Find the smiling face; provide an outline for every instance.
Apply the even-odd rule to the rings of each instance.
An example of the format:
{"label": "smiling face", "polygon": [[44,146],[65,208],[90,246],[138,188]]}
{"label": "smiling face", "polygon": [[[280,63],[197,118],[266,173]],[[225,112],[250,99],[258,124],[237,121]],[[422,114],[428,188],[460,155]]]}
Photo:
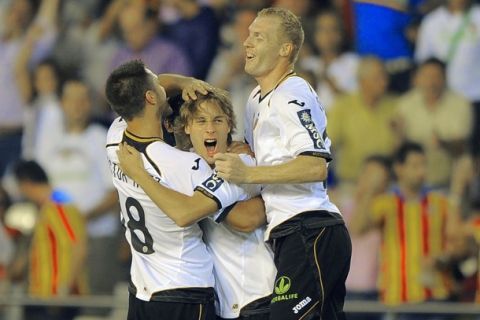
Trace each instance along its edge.
{"label": "smiling face", "polygon": [[228,136],[231,130],[229,118],[216,101],[208,100],[201,102],[195,112],[188,121],[187,125],[185,127],[185,131],[190,137],[195,152],[207,161],[210,165],[214,164],[213,156],[219,152],[223,153],[227,151],[228,143]]}
{"label": "smiling face", "polygon": [[275,68],[279,61],[280,57],[280,51],[282,43],[279,38],[278,30],[281,28],[279,19],[272,16],[261,16],[256,18],[249,28],[249,35],[244,44],[246,51],[245,71],[250,75],[256,78],[264,76],[270,73]]}

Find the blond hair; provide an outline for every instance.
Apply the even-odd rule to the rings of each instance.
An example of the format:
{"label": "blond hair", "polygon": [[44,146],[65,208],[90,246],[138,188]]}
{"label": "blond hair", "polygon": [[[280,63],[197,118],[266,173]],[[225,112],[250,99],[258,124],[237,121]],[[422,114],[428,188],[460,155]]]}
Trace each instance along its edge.
{"label": "blond hair", "polygon": [[304,31],[299,18],[294,14],[290,11],[286,9],[277,7],[272,7],[263,9],[259,13],[258,11],[257,17],[263,17],[272,16],[276,17],[280,19],[280,23],[282,30],[280,30],[282,36],[287,38],[289,42],[293,43],[293,49],[292,54],[289,58],[291,63],[295,63],[297,59],[305,38]]}

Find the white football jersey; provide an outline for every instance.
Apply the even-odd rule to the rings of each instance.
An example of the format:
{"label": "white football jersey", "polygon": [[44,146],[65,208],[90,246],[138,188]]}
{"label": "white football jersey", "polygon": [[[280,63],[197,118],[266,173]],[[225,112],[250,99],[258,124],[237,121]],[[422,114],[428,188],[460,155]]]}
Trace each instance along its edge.
{"label": "white football jersey", "polygon": [[[331,160],[330,149],[331,142],[326,133],[327,122],[324,108],[320,102],[316,93],[305,80],[297,76],[290,76],[262,98],[259,85],[253,90],[248,101],[245,116],[245,139],[251,146],[255,154],[258,165],[279,165],[292,160],[300,155],[306,155],[322,157],[329,161]],[[338,208],[329,200],[324,183],[316,183],[290,184],[279,184],[265,185],[262,191],[262,196],[265,202],[268,226],[265,236],[267,240],[271,230],[283,222],[294,216],[307,211],[322,210],[339,213]]]}
{"label": "white football jersey", "polygon": [[197,223],[184,228],[178,226],[164,213],[156,205],[135,182],[124,174],[118,165],[117,151],[119,142],[126,141],[142,152],[143,161],[146,169],[153,178],[163,185],[184,194],[192,195],[198,183],[204,181],[202,191],[214,199],[219,205],[228,206],[236,201],[243,194],[240,188],[232,187],[238,193],[230,192],[230,185],[212,174],[212,170],[202,158],[194,153],[184,152],[170,146],[157,138],[140,138],[126,131],[126,123],[118,117],[110,127],[107,138],[107,152],[114,185],[118,191],[121,210],[121,219],[126,228],[125,235],[131,247],[132,257],[131,272],[132,292],[139,299],[149,302],[154,294],[166,290],[188,288],[209,288],[214,286],[213,265],[212,259],[202,239],[203,233]]}
{"label": "white football jersey", "polygon": [[[276,274],[276,270],[273,259],[273,253],[264,241],[264,234],[265,228],[260,228],[250,233],[244,233],[232,229],[226,223],[222,223],[228,213],[226,209],[223,213],[202,221],[201,226],[204,231],[204,239],[211,254],[214,262],[215,288],[217,294],[216,315],[226,319],[239,317],[240,310],[249,303],[272,294]],[[245,200],[259,194],[260,190],[259,186],[250,185],[249,196],[238,200]],[[247,165],[255,165],[255,160],[246,155],[239,155]]]}

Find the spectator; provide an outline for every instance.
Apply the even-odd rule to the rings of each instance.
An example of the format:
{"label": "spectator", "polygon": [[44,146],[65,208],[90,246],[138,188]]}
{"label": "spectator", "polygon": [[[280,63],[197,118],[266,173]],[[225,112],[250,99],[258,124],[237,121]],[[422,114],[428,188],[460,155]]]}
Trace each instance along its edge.
{"label": "spectator", "polygon": [[315,48],[318,52],[318,56],[312,56],[304,59],[299,63],[304,69],[313,71],[317,79],[317,93],[328,110],[332,105],[337,95],[345,93],[349,93],[357,89],[357,83],[355,75],[357,71],[358,59],[355,53],[343,52],[345,45],[345,34],[342,28],[342,21],[336,12],[330,10],[319,13],[316,17],[314,38],[315,42]]}
{"label": "spectator", "polygon": [[361,56],[370,55],[375,55],[382,59],[390,76],[390,89],[396,92],[405,92],[409,87],[410,72],[412,65],[412,61],[413,53],[412,46],[407,37],[407,30],[411,23],[414,16],[419,10],[418,7],[426,0],[386,1],[355,0],[353,3],[354,19],[355,23],[354,26],[356,38],[356,45],[357,51]]}
{"label": "spectator", "polygon": [[427,159],[427,182],[430,186],[444,188],[448,188],[453,160],[467,151],[468,142],[471,132],[472,118],[471,107],[467,100],[447,88],[445,78],[445,64],[437,59],[433,58],[425,61],[420,65],[416,74],[414,89],[399,99],[398,112],[400,119],[400,124],[403,128],[403,135],[406,140],[417,142],[423,146]]}
{"label": "spectator", "polygon": [[[86,242],[84,222],[78,210],[72,203],[66,194],[52,188],[44,171],[36,162],[20,160],[13,169],[21,192],[27,199],[35,204],[39,209],[37,221],[34,229],[29,252],[29,293],[32,297],[41,298],[47,298],[60,295],[84,293],[86,289],[85,276],[83,269],[86,252]],[[77,310],[69,308],[60,309],[52,307],[32,307],[26,307],[26,318],[30,320],[43,319],[51,319],[65,320],[72,319]],[[26,268],[27,262],[25,256],[22,266]]]}
{"label": "spectator", "polygon": [[188,56],[192,66],[194,78],[205,79],[211,64],[216,54],[219,43],[219,23],[214,11],[208,6],[201,6],[197,0],[169,0],[170,4],[176,9],[180,15],[180,19],[173,24],[169,25],[166,33],[167,37],[180,47]]}
{"label": "spectator", "polygon": [[[379,282],[382,302],[393,306],[404,303],[417,303],[430,300],[446,300],[450,294],[445,275],[436,269],[437,259],[445,253],[448,233],[453,231],[458,224],[458,220],[454,212],[449,209],[447,198],[442,194],[429,191],[425,188],[426,166],[426,159],[422,146],[412,143],[406,143],[399,148],[394,158],[394,170],[397,184],[391,191],[375,197],[374,188],[365,190],[360,194],[351,229],[353,233],[362,234],[368,230],[375,229],[380,230],[382,237],[381,266],[380,264]],[[428,319],[427,314],[420,317],[406,317],[401,319]]]}
{"label": "spectator", "polygon": [[60,108],[58,95],[61,84],[61,79],[60,72],[54,60],[46,59],[38,64],[34,70],[32,83],[33,87],[32,91],[33,95],[28,107],[25,111],[24,115],[25,119],[25,127],[22,146],[22,154],[24,158],[32,159],[35,157],[36,149],[44,147],[39,142],[44,140],[44,135],[48,135],[48,131],[52,130],[52,128],[61,128],[63,119],[62,112]]}
{"label": "spectator", "polygon": [[111,65],[112,69],[129,60],[140,59],[150,66],[151,70],[156,73],[176,73],[184,75],[192,75],[190,63],[185,55],[177,46],[170,42],[157,36],[158,20],[155,12],[139,3],[133,2],[123,9],[119,17],[119,21],[124,42],[114,55]]}
{"label": "spectator", "polygon": [[26,73],[18,72],[16,60],[24,47],[33,52],[29,61],[30,65],[34,65],[48,54],[54,43],[55,37],[55,24],[59,0],[43,0],[34,19],[34,8],[29,0],[15,0],[8,4],[5,15],[3,33],[0,37],[0,59],[2,63],[0,70],[0,113],[0,152],[2,156],[0,160],[0,177],[2,177],[9,163],[20,157],[23,125],[23,110],[26,103],[29,99],[30,93],[23,91],[23,83],[31,81],[29,77],[21,77]]}
{"label": "spectator", "polygon": [[365,159],[373,154],[390,155],[394,149],[396,141],[395,133],[392,127],[395,110],[395,100],[386,93],[388,82],[388,77],[382,62],[376,58],[366,57],[361,60],[358,69],[358,77],[359,91],[343,97],[339,97],[329,112],[327,131],[333,142],[335,152],[338,158],[336,172],[340,182],[355,182]]}
{"label": "spectator", "polygon": [[88,268],[90,276],[90,289],[93,294],[108,294],[112,292],[113,287],[119,276],[116,256],[118,245],[118,231],[119,227],[117,205],[118,201],[116,192],[113,187],[106,157],[105,145],[106,141],[106,130],[99,125],[89,123],[92,106],[88,88],[83,82],[76,80],[69,80],[64,85],[61,100],[61,104],[64,115],[63,129],[55,131],[51,129],[45,141],[42,142],[42,151],[39,155],[38,161],[43,165],[51,180],[52,185],[68,193],[88,223],[87,227],[89,242]]}
{"label": "spectator", "polygon": [[233,140],[242,140],[244,133],[244,120],[245,107],[250,93],[256,86],[255,80],[244,72],[245,55],[243,43],[248,36],[248,27],[256,17],[257,10],[249,7],[238,8],[234,15],[233,22],[230,26],[229,33],[225,30],[222,34],[230,34],[229,38],[225,39],[226,45],[219,52],[213,62],[207,78],[208,82],[217,87],[227,90],[230,94],[235,115],[239,120],[237,123],[237,129],[233,135]]}
{"label": "spectator", "polygon": [[423,61],[433,56],[447,63],[447,80],[450,88],[464,95],[474,105],[475,119],[474,117],[473,149],[476,155],[480,155],[480,91],[478,87],[480,80],[480,63],[478,58],[480,54],[480,6],[469,0],[448,0],[446,5],[439,7],[424,18],[420,27],[415,57],[417,61]]}
{"label": "spectator", "polygon": [[[346,282],[347,294],[347,299],[364,300],[378,300],[377,284],[379,256],[381,241],[381,236],[379,230],[370,230],[362,235],[356,234],[352,235],[352,256],[350,272]],[[362,195],[369,192],[375,196],[385,193],[390,185],[391,174],[390,173],[390,164],[388,159],[382,156],[378,156],[374,155],[366,159],[364,163],[357,183],[354,197],[348,199],[339,203],[347,225],[349,229],[356,229],[352,225],[355,218],[353,214],[356,205],[362,205],[362,201],[365,197]],[[351,320],[379,320],[380,316],[373,314],[351,314],[348,319]]]}

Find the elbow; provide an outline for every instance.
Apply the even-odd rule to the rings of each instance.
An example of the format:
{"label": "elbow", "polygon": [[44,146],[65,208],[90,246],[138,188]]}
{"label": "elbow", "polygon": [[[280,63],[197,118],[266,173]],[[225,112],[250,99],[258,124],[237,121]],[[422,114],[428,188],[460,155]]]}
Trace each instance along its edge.
{"label": "elbow", "polygon": [[260,219],[255,217],[245,217],[245,218],[240,221],[239,221],[233,226],[232,227],[236,230],[241,232],[248,233],[255,231],[258,228],[264,224],[264,219]]}
{"label": "elbow", "polygon": [[185,216],[179,217],[174,218],[173,220],[178,227],[185,228],[190,226],[196,222],[196,221],[188,217],[190,216],[186,215]]}

